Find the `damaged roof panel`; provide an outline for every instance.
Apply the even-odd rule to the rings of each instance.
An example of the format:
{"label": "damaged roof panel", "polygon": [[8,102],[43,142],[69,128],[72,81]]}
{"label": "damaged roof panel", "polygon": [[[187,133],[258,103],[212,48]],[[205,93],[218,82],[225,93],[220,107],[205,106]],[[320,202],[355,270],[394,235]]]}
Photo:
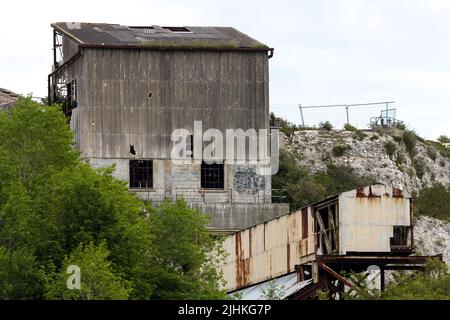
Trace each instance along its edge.
{"label": "damaged roof panel", "polygon": [[262,43],[231,27],[198,27],[194,26],[182,27],[163,27],[155,25],[147,26],[124,26],[115,24],[58,22],[51,25],[53,28],[71,38],[83,47],[126,48],[131,48],[166,49],[170,48],[189,49],[228,49],[258,51],[267,51],[271,49]]}

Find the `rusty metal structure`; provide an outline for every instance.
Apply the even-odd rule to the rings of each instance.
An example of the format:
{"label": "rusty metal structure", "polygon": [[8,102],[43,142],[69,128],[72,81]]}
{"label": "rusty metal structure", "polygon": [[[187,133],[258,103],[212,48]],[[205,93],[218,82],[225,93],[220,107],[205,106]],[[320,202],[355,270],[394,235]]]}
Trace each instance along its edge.
{"label": "rusty metal structure", "polygon": [[222,268],[226,282],[227,292],[234,292],[265,283],[270,280],[284,278],[296,272],[298,285],[291,287],[296,289],[288,295],[290,299],[310,299],[315,297],[318,290],[327,290],[331,298],[342,299],[345,287],[358,291],[358,285],[340,274],[344,271],[363,272],[370,266],[376,266],[380,269],[381,290],[384,290],[385,270],[414,270],[422,268],[429,257],[414,256],[414,237],[412,219],[412,201],[409,193],[384,185],[370,185],[333,196],[296,211],[254,226],[231,235],[225,239],[224,248],[229,254],[226,262]]}

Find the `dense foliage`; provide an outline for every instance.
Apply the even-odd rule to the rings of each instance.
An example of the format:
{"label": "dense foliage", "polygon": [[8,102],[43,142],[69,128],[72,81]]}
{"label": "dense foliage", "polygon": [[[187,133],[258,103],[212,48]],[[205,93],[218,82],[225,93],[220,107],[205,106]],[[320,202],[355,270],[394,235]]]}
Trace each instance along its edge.
{"label": "dense foliage", "polygon": [[[45,107],[28,99],[20,99],[15,108],[8,112],[0,112],[0,299],[127,299],[173,299],[225,298],[225,294],[219,288],[221,278],[214,267],[217,262],[209,254],[218,244],[205,230],[208,222],[204,215],[192,209],[181,199],[174,202],[167,201],[160,207],[154,208],[138,199],[135,195],[129,192],[126,184],[112,177],[113,168],[95,170],[81,160],[78,153],[72,147],[73,136],[68,127],[66,119],[57,106]],[[78,265],[81,269],[81,290],[69,291],[66,285],[67,265]]]}
{"label": "dense foliage", "polygon": [[450,219],[450,188],[445,186],[441,184],[436,184],[431,187],[423,189],[419,194],[415,200],[414,206],[415,214],[421,215],[425,215],[441,219]]}
{"label": "dense foliage", "polygon": [[278,193],[283,194],[283,197],[277,197],[276,201],[289,203],[292,210],[297,209],[332,195],[358,187],[367,185],[376,182],[372,177],[364,177],[357,174],[351,167],[345,166],[338,166],[328,162],[326,170],[314,173],[305,166],[301,165],[297,156],[281,151],[280,154],[280,167],[277,175],[273,176],[272,184],[274,191],[279,190]]}

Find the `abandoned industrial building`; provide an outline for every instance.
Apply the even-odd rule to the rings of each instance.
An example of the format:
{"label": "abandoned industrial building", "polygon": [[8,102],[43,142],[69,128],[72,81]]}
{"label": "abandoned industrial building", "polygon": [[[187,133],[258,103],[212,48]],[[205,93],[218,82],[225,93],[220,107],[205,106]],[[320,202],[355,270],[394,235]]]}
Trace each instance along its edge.
{"label": "abandoned industrial building", "polygon": [[[411,197],[408,193],[385,185],[373,185],[342,193],[288,214],[269,220],[228,236],[225,240],[224,248],[228,254],[227,260],[222,268],[228,293],[239,292],[243,299],[260,299],[263,291],[268,285],[268,281],[274,279],[276,286],[284,289],[283,298],[296,299],[306,299],[316,297],[317,290],[326,289],[333,298],[342,298],[344,286],[357,291],[357,285],[339,274],[343,271],[364,272],[371,266],[379,268],[381,290],[384,290],[385,270],[416,270],[423,267],[428,257],[412,255],[414,246]],[[442,255],[435,257],[442,260]]]}
{"label": "abandoned industrial building", "polygon": [[129,187],[141,198],[157,204],[167,197],[183,196],[191,206],[211,215],[210,229],[219,232],[233,232],[288,212],[288,205],[272,203],[270,175],[258,175],[256,165],[227,163],[176,165],[170,159],[172,146],[171,134],[175,129],[184,128],[192,132],[194,121],[201,121],[204,129],[215,128],[223,132],[227,129],[269,129],[269,59],[273,54],[273,49],[230,27],[191,27],[127,26],[111,24],[77,23],[53,23],[53,69],[48,78],[49,102],[61,102],[76,137],[75,145],[89,163],[96,168],[115,164],[115,176],[129,182]]}

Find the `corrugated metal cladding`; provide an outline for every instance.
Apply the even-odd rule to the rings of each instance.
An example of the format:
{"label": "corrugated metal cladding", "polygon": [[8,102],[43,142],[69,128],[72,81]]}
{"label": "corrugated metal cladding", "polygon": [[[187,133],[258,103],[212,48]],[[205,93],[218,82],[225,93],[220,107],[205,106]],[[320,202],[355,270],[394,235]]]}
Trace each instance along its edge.
{"label": "corrugated metal cladding", "polygon": [[411,195],[406,192],[395,189],[389,186],[379,185],[368,187],[343,193],[339,197],[339,226],[340,242],[339,246],[341,255],[347,252],[391,252],[390,239],[393,236],[393,226],[411,226]]}
{"label": "corrugated metal cladding", "polygon": [[[194,121],[203,121],[203,130],[215,128],[225,132],[226,129],[239,128],[246,130],[250,128],[261,129],[268,129],[268,58],[265,52],[158,51],[149,51],[117,49],[90,49],[84,51],[83,56],[68,66],[65,75],[66,81],[77,80],[78,90],[78,107],[73,110],[71,128],[77,132],[77,147],[82,150],[85,157],[110,158],[129,158],[129,144],[134,145],[139,158],[168,159],[172,150],[171,135],[174,129],[183,128],[192,131]],[[68,47],[68,52],[73,52],[72,47]]]}
{"label": "corrugated metal cladding", "polygon": [[[305,210],[299,210],[239,232],[225,238],[224,247],[228,255],[227,260],[223,267],[224,277],[227,283],[225,287],[228,291],[233,291],[284,275],[294,271],[294,266],[300,264],[300,258],[309,261],[315,260],[314,255],[318,252],[316,233],[319,228],[316,224],[315,211],[324,208],[330,203],[337,203],[339,209],[337,218],[338,224],[337,232],[339,241],[338,249],[335,254],[344,256],[347,252],[362,253],[372,252],[381,253],[390,253],[394,227],[401,226],[411,227],[410,195],[405,192],[383,185],[374,185],[343,193],[307,207],[307,218],[302,214]],[[304,240],[302,229],[302,221],[307,221],[307,235]]]}
{"label": "corrugated metal cladding", "polygon": [[266,222],[242,231],[227,237],[224,243],[224,248],[229,254],[226,262],[223,267],[224,277],[227,282],[226,289],[231,291],[265,281],[294,271],[295,265],[299,264],[299,257],[314,253],[314,222],[312,218],[312,212],[308,208],[308,236],[304,237],[302,234],[302,210],[297,211]]}

